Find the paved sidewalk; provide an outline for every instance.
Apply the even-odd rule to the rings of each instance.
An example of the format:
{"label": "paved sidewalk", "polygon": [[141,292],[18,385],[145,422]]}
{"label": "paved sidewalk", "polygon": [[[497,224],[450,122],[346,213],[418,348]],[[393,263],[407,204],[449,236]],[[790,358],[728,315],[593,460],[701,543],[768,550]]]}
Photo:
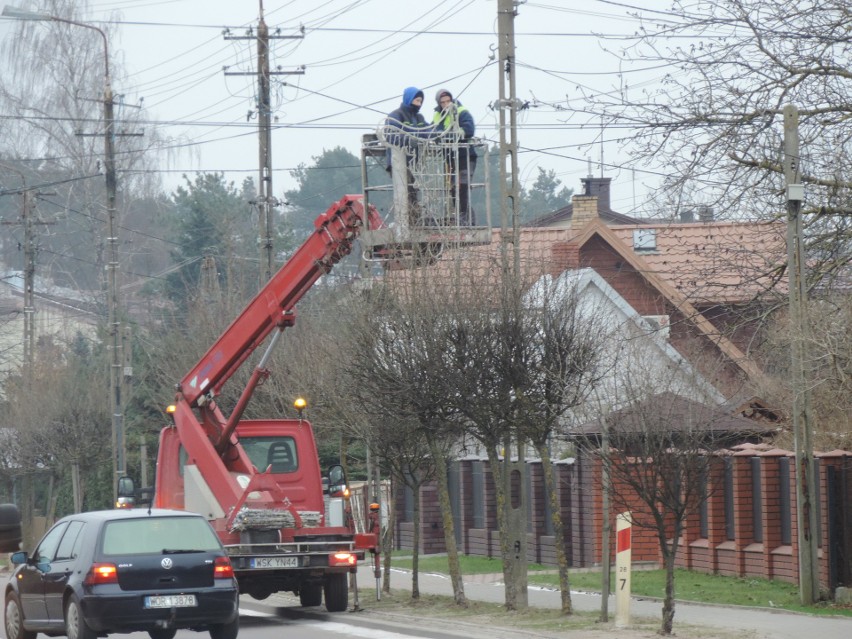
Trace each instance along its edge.
{"label": "paved sidewalk", "polygon": [[[800,639],[804,637],[817,637],[821,639],[850,639],[852,635],[852,618],[808,615],[758,608],[690,604],[678,602],[675,609],[674,630],[676,634],[679,623],[693,626],[738,631],[759,639]],[[465,594],[468,599],[499,603],[505,600],[500,576],[478,576],[465,577]],[[451,583],[447,576],[421,573],[419,583],[421,593],[452,595]],[[561,604],[559,591],[532,587],[528,591],[529,605],[543,608],[559,608]],[[661,601],[634,598],[631,605],[631,617],[661,619]],[[600,611],[601,594],[572,592],[572,603],[577,611]],[[361,600],[365,605],[374,595],[375,580],[371,569],[362,566],[357,574]],[[411,589],[411,572],[393,569],[390,586],[395,589]],[[609,613],[614,615],[615,607],[614,596],[609,601]]]}

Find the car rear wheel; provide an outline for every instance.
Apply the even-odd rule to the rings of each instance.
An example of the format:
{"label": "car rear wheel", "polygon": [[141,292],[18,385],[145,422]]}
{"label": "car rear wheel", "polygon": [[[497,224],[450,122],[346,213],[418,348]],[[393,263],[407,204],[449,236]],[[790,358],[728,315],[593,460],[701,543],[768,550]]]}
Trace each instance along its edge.
{"label": "car rear wheel", "polygon": [[236,639],[239,631],[239,615],[236,615],[233,621],[229,623],[216,625],[209,628],[209,632],[211,639]]}
{"label": "car rear wheel", "polygon": [[302,585],[299,591],[300,606],[307,607],[319,606],[322,602],[323,588],[321,583],[310,582]]}
{"label": "car rear wheel", "polygon": [[5,607],[5,631],[7,639],[35,639],[37,633],[25,630],[23,626],[24,619],[20,603],[13,591],[6,594]]}
{"label": "car rear wheel", "polygon": [[148,633],[151,639],[173,639],[177,633],[177,629],[158,629],[156,630],[149,630]]}
{"label": "car rear wheel", "polygon": [[346,610],[348,605],[348,575],[345,573],[327,574],[325,579],[324,586],[325,604],[328,612],[341,612]]}
{"label": "car rear wheel", "polygon": [[67,639],[97,639],[97,634],[88,625],[84,619],[79,601],[76,595],[71,595],[66,605],[65,612],[65,627]]}

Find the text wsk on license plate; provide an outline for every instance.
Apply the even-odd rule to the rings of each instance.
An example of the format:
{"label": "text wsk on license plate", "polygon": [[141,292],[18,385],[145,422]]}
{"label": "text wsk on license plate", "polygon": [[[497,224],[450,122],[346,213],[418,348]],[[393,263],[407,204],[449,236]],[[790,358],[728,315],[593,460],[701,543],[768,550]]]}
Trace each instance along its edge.
{"label": "text wsk on license plate", "polygon": [[182,594],[179,595],[149,596],[145,598],[145,607],[149,608],[193,607],[198,606],[195,594]]}
{"label": "text wsk on license plate", "polygon": [[257,557],[251,559],[251,568],[294,568],[299,566],[298,557],[274,557]]}

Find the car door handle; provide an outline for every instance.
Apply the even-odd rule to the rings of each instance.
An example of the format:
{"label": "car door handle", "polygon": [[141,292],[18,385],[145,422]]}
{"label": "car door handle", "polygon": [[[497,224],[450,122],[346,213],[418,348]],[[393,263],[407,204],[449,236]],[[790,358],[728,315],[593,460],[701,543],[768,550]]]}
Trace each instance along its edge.
{"label": "car door handle", "polygon": [[58,573],[51,574],[53,575],[46,576],[46,581],[53,582],[60,582],[64,581],[68,579],[72,572],[71,570],[67,570],[60,574]]}

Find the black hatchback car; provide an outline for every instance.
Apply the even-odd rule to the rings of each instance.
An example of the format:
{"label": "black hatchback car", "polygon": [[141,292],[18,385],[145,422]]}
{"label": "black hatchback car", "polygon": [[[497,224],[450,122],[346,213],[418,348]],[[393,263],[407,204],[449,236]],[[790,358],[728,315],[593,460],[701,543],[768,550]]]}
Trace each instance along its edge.
{"label": "black hatchback car", "polygon": [[17,552],[10,557],[17,566],[5,588],[5,629],[7,639],[34,639],[39,632],[49,635],[67,635],[68,639],[91,639],[113,632],[147,631],[152,639],[172,639],[179,629],[208,630],[212,639],[236,639],[239,630],[238,591],[230,560],[210,524],[201,516],[180,511],[133,509],[90,512],[67,516],[56,523],[44,536],[32,554]]}

